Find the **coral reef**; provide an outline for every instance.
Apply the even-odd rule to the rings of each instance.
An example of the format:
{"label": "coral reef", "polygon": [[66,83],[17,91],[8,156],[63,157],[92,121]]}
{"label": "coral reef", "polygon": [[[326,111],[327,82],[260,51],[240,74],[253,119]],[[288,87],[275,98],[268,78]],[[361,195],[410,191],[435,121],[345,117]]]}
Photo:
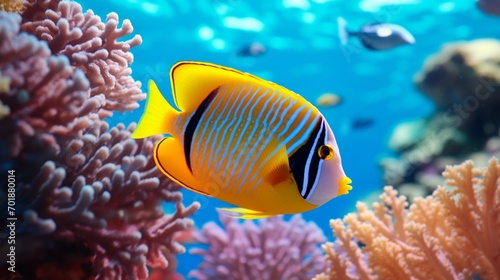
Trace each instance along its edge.
{"label": "coral reef", "polygon": [[[34,211],[29,209],[24,212],[25,219],[30,223],[29,230],[39,233],[62,235],[66,238],[73,237],[85,240],[89,249],[95,253],[94,267],[99,276],[105,279],[116,279],[120,276],[138,275],[141,280],[147,277],[146,263],[153,267],[168,267],[164,252],[177,254],[185,251],[184,247],[172,238],[173,234],[193,225],[193,221],[186,219],[199,207],[198,203],[185,208],[182,203],[182,195],[178,191],[180,187],[161,175],[150,156],[155,140],[135,141],[130,138],[134,125],[125,130],[122,124],[108,131],[108,125],[101,121],[100,126],[94,125],[82,136],[71,141],[66,149],[58,155],[58,162],[48,162],[43,165],[40,173],[31,183],[25,198],[35,205],[50,206]],[[176,211],[172,214],[165,214],[161,207],[164,201],[176,204]],[[55,166],[62,164],[65,168]]]}
{"label": "coral reef", "polygon": [[0,71],[4,83],[3,91],[0,95],[0,101],[6,113],[0,119],[0,146],[10,148],[1,150],[2,158],[7,158],[10,164],[1,168],[3,172],[6,168],[24,170],[24,176],[31,178],[46,158],[56,155],[69,140],[78,135],[94,120],[99,119],[96,113],[99,107],[104,105],[105,101],[104,95],[89,97],[88,92],[89,84],[83,72],[79,70],[73,71],[66,56],[56,56],[52,55],[45,42],[41,42],[31,35],[20,32],[20,25],[21,17],[16,14],[1,13],[0,18]]}
{"label": "coral reef", "polygon": [[[80,5],[75,2],[54,0],[24,1],[26,8],[21,14],[0,12],[0,168],[4,173],[13,169],[16,176],[16,273],[7,276],[8,269],[1,269],[0,278],[46,279],[60,274],[66,279],[144,279],[148,277],[148,267],[166,269],[175,259],[174,254],[183,253],[185,249],[175,236],[193,226],[193,221],[189,218],[199,207],[199,203],[184,206],[179,186],[166,179],[156,167],[151,155],[156,138],[134,141],[129,137],[136,124],[126,127],[122,124],[110,128],[103,119],[114,111],[130,110],[137,107],[137,101],[144,98],[139,82],[134,81],[129,67],[134,57],[127,51],[141,42],[138,35],[122,43],[116,40],[133,32],[129,21],[124,21],[121,29],[117,29],[118,17],[110,13],[105,24],[90,11],[83,13]],[[1,235],[6,237],[7,189],[0,190]],[[4,242],[0,246],[2,264],[5,266],[8,245]],[[165,213],[162,207],[163,202],[175,205],[174,213]]]}
{"label": "coral reef", "polygon": [[18,12],[22,11],[23,7],[23,1],[21,0],[0,0],[0,11],[11,12]]}
{"label": "coral reef", "polygon": [[[382,160],[381,164],[385,171],[384,184],[396,186],[402,193],[411,197],[431,193],[446,164],[456,164],[486,151],[490,143],[500,136],[500,115],[497,113],[500,107],[500,41],[493,39],[479,39],[474,41],[450,43],[444,46],[440,52],[433,56],[429,57],[421,71],[415,75],[414,81],[418,89],[431,99],[436,105],[437,111],[426,119],[401,124],[394,130],[390,142],[390,147],[399,154],[399,158],[389,158]],[[419,190],[417,186],[426,186],[426,189]],[[489,158],[490,154],[481,158]],[[486,165],[484,159],[481,164]]]}
{"label": "coral reef", "polygon": [[406,197],[398,195],[396,191],[390,187],[385,187],[385,192],[380,197],[381,201],[373,204],[373,210],[369,210],[364,203],[357,203],[358,213],[348,215],[342,220],[331,220],[330,225],[337,240],[333,243],[324,243],[323,248],[331,265],[326,272],[316,276],[314,280],[341,279],[500,279],[500,165],[495,157],[489,161],[488,166],[481,170],[474,168],[472,161],[467,161],[460,165],[447,167],[443,175],[448,186],[437,188],[432,195],[425,198],[417,198],[407,209],[408,203]]}
{"label": "coral reef", "polygon": [[117,13],[108,13],[105,24],[90,9],[82,14],[82,8],[77,2],[56,0],[28,0],[24,2],[26,7],[22,14],[23,19],[22,30],[34,35],[39,39],[47,42],[52,54],[65,55],[72,66],[83,71],[90,83],[90,96],[106,95],[106,102],[99,113],[109,115],[114,111],[125,111],[134,109],[138,107],[137,101],[145,98],[140,88],[141,84],[133,79],[130,75],[132,71],[129,66],[133,60],[133,55],[129,52],[130,48],[141,44],[142,40],[138,34],[130,39],[122,42],[116,41],[120,38],[129,35],[133,32],[133,28],[129,20],[124,20],[121,28],[117,28],[119,23]]}
{"label": "coral reef", "polygon": [[[467,111],[475,111],[466,107],[478,107],[473,99],[482,101],[487,99],[489,102],[480,108],[488,110],[500,104],[500,97],[493,92],[500,82],[500,67],[498,64],[500,57],[498,53],[500,49],[500,42],[496,39],[480,39],[469,42],[457,42],[445,44],[439,53],[428,58],[421,71],[415,75],[414,80],[419,90],[432,99],[440,110],[447,110],[451,109],[457,112],[463,107]],[[467,118],[460,123],[462,124],[475,120]],[[464,118],[471,115],[461,113],[460,115]]]}
{"label": "coral reef", "polygon": [[313,223],[307,223],[298,215],[294,215],[289,222],[285,221],[281,215],[267,219],[260,220],[258,227],[253,221],[246,221],[242,224],[236,219],[219,214],[224,228],[222,228],[213,222],[204,225],[199,241],[208,245],[208,249],[197,248],[190,250],[191,254],[203,256],[203,261],[197,270],[192,271],[189,276],[202,280],[215,279],[219,280],[240,279],[279,279],[296,280],[309,279],[325,267],[318,247],[320,243],[326,241],[322,231]]}

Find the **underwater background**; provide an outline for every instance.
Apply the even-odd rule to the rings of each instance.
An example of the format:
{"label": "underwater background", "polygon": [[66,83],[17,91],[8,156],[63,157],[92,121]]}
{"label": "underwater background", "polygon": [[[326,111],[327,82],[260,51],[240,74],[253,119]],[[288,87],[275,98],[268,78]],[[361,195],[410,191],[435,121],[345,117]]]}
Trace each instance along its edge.
{"label": "underwater background", "polygon": [[[500,4],[490,1],[499,10],[481,11],[475,1],[375,0],[201,0],[197,1],[177,0],[142,1],[138,0],[78,0],[84,11],[90,9],[104,21],[108,13],[115,12],[121,21],[129,18],[134,30],[118,41],[132,38],[139,33],[143,42],[130,49],[134,59],[130,65],[133,79],[142,83],[142,93],[149,79],[154,80],[165,97],[172,104],[169,75],[170,66],[181,60],[203,61],[235,68],[277,83],[301,95],[314,105],[324,93],[334,93],[342,101],[332,106],[317,106],[332,128],[340,149],[344,170],[352,180],[353,190],[347,195],[339,197],[316,209],[302,214],[303,220],[315,223],[322,231],[327,240],[318,239],[316,243],[334,240],[329,221],[360,210],[356,208],[357,202],[373,203],[384,190],[385,185],[436,185],[444,182],[440,174],[446,164],[457,164],[472,158],[484,164],[486,155],[478,160],[472,155],[483,151],[488,156],[500,154],[499,130],[500,108],[498,98],[500,75],[500,54],[500,47],[488,42],[464,51],[465,62],[477,55],[477,61],[496,67],[486,74],[478,70],[476,75],[489,81],[480,83],[496,96],[486,105],[482,103],[467,113],[484,110],[485,114],[475,117],[461,117],[465,120],[472,120],[467,128],[457,125],[447,143],[439,143],[442,150],[402,161],[414,167],[400,172],[397,180],[387,174],[403,164],[399,159],[419,148],[419,142],[424,143],[427,127],[447,127],[436,117],[436,112],[447,113],[463,102],[465,94],[460,93],[460,88],[468,87],[459,80],[470,73],[469,68],[462,73],[455,72],[454,50],[442,51],[445,44],[487,38],[500,41]],[[347,45],[340,44],[337,17],[345,18],[349,31],[356,31],[369,23],[392,23],[405,27],[415,38],[415,43],[377,51],[368,49],[356,38],[350,38]],[[217,200],[174,188],[172,192],[181,191],[185,206],[199,201],[199,210],[189,208],[180,218],[192,218],[196,231],[211,221],[221,225],[216,208],[230,206]],[[199,250],[208,246],[188,238],[179,240],[186,245],[186,253],[177,255],[177,272],[185,278],[204,261],[203,254],[190,254],[190,249]],[[112,127],[138,122],[144,110],[145,101],[137,99],[140,107],[126,112],[98,113]],[[35,205],[49,204],[40,200],[18,196],[27,220],[50,231],[50,225],[37,221],[45,215],[50,218],[53,212],[38,210],[39,216],[34,215]],[[471,274],[478,279],[499,279],[485,277],[500,273],[500,256],[494,253],[494,259],[487,266],[491,274]],[[500,199],[500,189],[494,184],[497,189],[490,193],[497,208],[489,208],[493,219],[499,219]],[[108,138],[127,143],[126,128],[121,127]],[[401,191],[411,199],[431,194],[433,190]],[[414,124],[402,129],[404,142],[397,144],[393,133],[397,127],[407,123]],[[244,50],[257,43],[264,47],[263,54],[241,54]],[[425,62],[440,51],[446,59],[449,52],[451,65],[434,58],[432,63]],[[166,213],[180,212],[178,204],[165,203],[161,206]],[[31,224],[17,229],[19,238],[34,231]],[[467,133],[486,125],[481,137],[467,137]],[[436,97],[439,90],[450,93],[447,104]],[[109,128],[102,125],[93,132],[97,139]],[[127,279],[106,271],[102,279]],[[1,163],[2,171],[17,165],[6,160]],[[178,279],[179,275],[169,275],[152,279]],[[236,279],[200,276],[192,273],[198,279]],[[307,279],[280,276],[265,279]],[[89,140],[98,149],[104,142]],[[398,205],[385,201],[390,211]],[[490,228],[493,240],[500,232]],[[138,152],[152,148],[145,143]],[[77,247],[68,249],[80,252],[88,250]],[[104,259],[100,265],[104,267],[112,261]],[[57,225],[68,223],[54,218]],[[414,174],[425,174],[429,181]],[[486,84],[493,80],[497,83],[490,87]],[[99,251],[100,247],[91,247],[92,252]],[[68,230],[78,232],[81,228],[75,227]],[[297,221],[289,215],[284,220]],[[461,78],[453,80],[451,74]],[[114,152],[109,144],[110,156]],[[433,208],[436,214],[440,208]]]}
{"label": "underwater background", "polygon": [[[499,19],[487,16],[475,7],[475,1],[450,1],[332,0],[286,0],[258,1],[254,0],[168,1],[100,1],[98,6],[94,2],[81,0],[80,3],[102,17],[112,11],[132,21],[135,33],[142,35],[144,43],[134,49],[133,77],[145,85],[149,79],[154,79],[165,97],[172,103],[168,73],[173,64],[181,60],[205,61],[235,68],[275,82],[302,95],[312,103],[324,93],[331,92],[341,97],[343,102],[331,108],[319,108],[333,129],[341,152],[344,169],[353,181],[353,189],[348,195],[337,198],[315,210],[302,214],[305,220],[315,221],[328,237],[330,230],[327,220],[341,217],[355,210],[356,201],[371,201],[382,192],[383,181],[379,160],[393,152],[387,147],[393,128],[400,123],[428,116],[434,109],[433,103],[416,89],[412,81],[414,76],[421,68],[426,58],[437,51],[447,42],[485,38],[500,38]],[[416,43],[384,51],[372,51],[365,48],[353,37],[347,47],[342,46],[338,37],[337,19],[340,15],[348,21],[348,28],[355,30],[368,23],[385,22],[402,25],[414,35]],[[203,199],[188,191],[183,191],[186,201],[199,200],[202,207],[193,216],[198,226],[218,218],[216,208],[228,205],[214,199]],[[267,52],[257,57],[237,55],[239,50],[254,42],[262,43]],[[185,254],[179,256],[179,270],[184,276],[202,259]],[[113,116],[112,121],[126,122],[139,121],[144,105],[144,101],[141,108],[121,116]],[[370,126],[358,128],[351,126],[356,119],[368,119],[374,121]],[[231,24],[230,18],[245,18],[246,21]]]}

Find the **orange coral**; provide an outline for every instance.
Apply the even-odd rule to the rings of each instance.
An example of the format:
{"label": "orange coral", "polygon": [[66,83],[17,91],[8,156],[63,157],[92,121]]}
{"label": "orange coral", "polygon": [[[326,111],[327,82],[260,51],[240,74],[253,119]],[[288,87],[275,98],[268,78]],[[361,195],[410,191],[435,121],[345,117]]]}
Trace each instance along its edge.
{"label": "orange coral", "polygon": [[22,0],[0,0],[0,10],[8,12],[21,12],[23,9],[23,5]]}
{"label": "orange coral", "polygon": [[331,265],[327,272],[316,276],[314,280],[341,279],[471,279],[478,277],[482,279],[500,279],[500,166],[496,158],[489,160],[489,166],[482,170],[474,169],[472,160],[457,166],[448,166],[443,174],[446,179],[446,187],[439,186],[432,195],[425,198],[417,198],[409,208],[406,197],[398,195],[392,187],[386,187],[384,193],[380,196],[381,202],[373,204],[373,210],[369,210],[365,203],[358,203],[357,207],[358,213],[347,215],[342,222],[340,219],[329,221],[337,240],[333,243],[325,243],[323,248]]}

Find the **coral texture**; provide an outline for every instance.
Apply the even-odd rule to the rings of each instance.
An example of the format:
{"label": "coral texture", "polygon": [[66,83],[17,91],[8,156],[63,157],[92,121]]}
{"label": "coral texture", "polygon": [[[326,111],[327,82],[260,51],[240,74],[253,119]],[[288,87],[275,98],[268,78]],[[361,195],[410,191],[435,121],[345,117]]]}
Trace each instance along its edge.
{"label": "coral texture", "polygon": [[129,20],[124,20],[121,27],[117,29],[119,22],[117,13],[108,14],[105,23],[90,10],[82,14],[82,6],[75,2],[60,0],[28,0],[24,2],[26,7],[22,14],[23,19],[22,30],[34,35],[39,39],[46,41],[53,54],[61,54],[67,56],[71,65],[83,71],[90,83],[90,96],[106,95],[106,103],[101,110],[101,114],[109,115],[114,111],[128,111],[138,107],[137,101],[146,98],[140,89],[141,84],[130,76],[132,71],[129,66],[133,60],[133,55],[129,52],[130,48],[141,44],[142,40],[139,35],[135,35],[131,39],[120,42],[116,40],[129,35],[133,32],[133,28]]}
{"label": "coral texture", "polygon": [[[151,155],[156,138],[136,141],[130,138],[134,123],[127,128],[121,124],[111,128],[103,119],[114,110],[131,110],[144,95],[129,73],[133,56],[127,50],[140,42],[139,36],[120,44],[116,39],[132,32],[131,25],[126,21],[121,29],[117,29],[117,17],[112,14],[105,25],[90,11],[83,14],[79,5],[73,1],[25,1],[27,9],[21,14],[0,12],[0,150],[0,168],[4,173],[8,170],[16,170],[16,239],[17,263],[16,275],[6,275],[7,269],[1,269],[0,278],[46,279],[61,274],[67,279],[144,279],[148,277],[148,267],[166,269],[174,259],[174,254],[186,251],[175,236],[192,226],[193,221],[187,217],[199,208],[198,202],[184,207],[179,186],[168,180],[156,167]],[[6,188],[0,191],[1,237],[6,234]],[[162,207],[163,202],[175,205],[174,213],[165,213]],[[0,259],[5,266],[6,242],[0,244]],[[37,28],[28,19],[40,23]],[[105,77],[101,82],[96,77]]]}
{"label": "coral texture", "polygon": [[500,136],[500,114],[497,113],[500,107],[500,41],[493,39],[480,39],[468,42],[457,42],[444,45],[441,51],[427,59],[421,71],[415,75],[414,81],[418,89],[432,100],[436,105],[437,111],[425,119],[400,124],[393,132],[390,143],[391,148],[399,154],[399,158],[390,158],[382,160],[381,164],[385,172],[384,178],[385,184],[397,187],[403,194],[412,196],[411,192],[421,186],[427,186],[420,194],[430,194],[434,188],[436,180],[426,181],[429,177],[438,178],[446,164],[456,164],[470,158],[476,153],[485,151],[491,140]]}
{"label": "coral texture", "polygon": [[98,95],[89,98],[88,92],[89,84],[83,72],[79,70],[73,71],[66,56],[58,56],[52,55],[45,42],[41,42],[31,35],[20,32],[20,25],[21,17],[16,14],[0,13],[0,73],[4,81],[3,91],[0,95],[0,101],[6,113],[0,119],[0,146],[10,148],[1,150],[2,158],[9,159],[10,165],[0,168],[23,169],[27,177],[32,177],[39,167],[47,157],[53,156],[61,151],[61,146],[74,137],[80,135],[85,127],[89,126],[92,121],[98,119],[97,109],[105,104],[105,95]]}
{"label": "coral texture", "polygon": [[447,167],[443,175],[447,180],[447,187],[438,187],[432,195],[425,198],[417,198],[407,209],[408,203],[406,197],[397,195],[396,191],[389,186],[381,196],[381,203],[373,203],[373,210],[369,210],[364,203],[357,204],[358,213],[347,215],[343,221],[338,219],[329,222],[337,240],[333,243],[324,243],[323,248],[331,265],[327,272],[315,277],[316,280],[339,279],[500,279],[500,166],[494,157],[487,167],[481,170],[474,168],[472,160],[459,165]]}
{"label": "coral texture", "polygon": [[325,238],[321,230],[313,223],[307,223],[298,215],[294,215],[289,222],[284,221],[282,215],[259,221],[258,227],[253,221],[246,221],[242,224],[236,219],[220,214],[224,229],[220,227],[211,221],[203,227],[199,242],[209,245],[208,249],[192,249],[189,253],[202,256],[204,260],[197,270],[191,272],[190,276],[201,280],[260,279],[278,279],[296,280],[309,279],[325,267],[318,246]]}
{"label": "coral texture", "polygon": [[[94,125],[82,136],[71,141],[68,146],[58,157],[58,162],[48,162],[44,164],[40,173],[33,181],[26,196],[35,195],[29,200],[36,205],[44,205],[38,211],[26,210],[24,216],[35,232],[59,234],[85,240],[86,245],[95,253],[94,265],[95,273],[104,279],[116,279],[121,276],[138,276],[141,280],[148,276],[147,266],[167,268],[168,264],[164,254],[176,254],[185,252],[184,246],[172,239],[173,234],[192,226],[193,222],[186,218],[199,208],[197,202],[186,208],[181,203],[182,197],[178,185],[171,182],[157,169],[151,156],[154,141],[159,139],[134,141],[130,135],[135,126],[124,129],[123,124],[108,130],[108,125],[101,121],[100,126]],[[176,211],[172,214],[165,214],[162,208],[163,201],[175,203]],[[56,167],[61,164],[65,167]]]}
{"label": "coral texture", "polygon": [[23,1],[21,0],[0,0],[0,11],[13,12],[18,12],[22,11],[23,7]]}

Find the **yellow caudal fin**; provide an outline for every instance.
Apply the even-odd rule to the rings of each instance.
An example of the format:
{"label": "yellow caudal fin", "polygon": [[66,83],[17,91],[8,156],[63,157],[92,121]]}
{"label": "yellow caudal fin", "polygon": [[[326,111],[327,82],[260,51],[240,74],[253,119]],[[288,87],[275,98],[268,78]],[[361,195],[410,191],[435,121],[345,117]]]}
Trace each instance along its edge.
{"label": "yellow caudal fin", "polygon": [[136,139],[143,138],[159,134],[169,133],[169,126],[173,121],[178,113],[164,98],[154,81],[150,80],[149,83],[149,92],[147,96],[146,107],[144,112],[136,128],[131,137]]}
{"label": "yellow caudal fin", "polygon": [[217,208],[217,209],[222,211],[222,213],[229,217],[243,219],[255,219],[266,218],[271,217],[276,215],[272,214],[268,214],[263,212],[242,208]]}
{"label": "yellow caudal fin", "polygon": [[238,83],[264,87],[284,91],[289,91],[280,86],[247,73],[239,71],[235,69],[209,63],[188,61],[181,61],[174,65],[170,71],[172,90],[176,106],[183,111],[195,111],[202,102],[209,96],[211,92],[215,90],[221,86]]}

